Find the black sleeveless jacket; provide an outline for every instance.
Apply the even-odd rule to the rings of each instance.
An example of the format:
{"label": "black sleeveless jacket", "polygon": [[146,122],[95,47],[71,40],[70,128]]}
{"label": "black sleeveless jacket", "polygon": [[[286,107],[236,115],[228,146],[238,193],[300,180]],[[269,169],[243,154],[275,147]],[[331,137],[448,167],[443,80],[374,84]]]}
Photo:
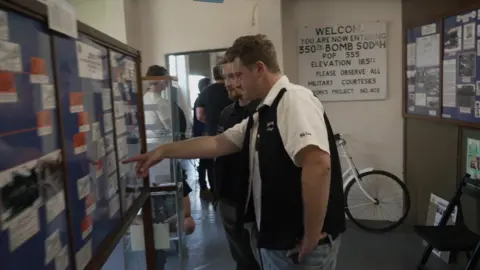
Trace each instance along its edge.
{"label": "black sleeveless jacket", "polygon": [[[270,106],[264,106],[259,109],[259,121],[257,138],[250,138],[254,118],[250,115],[241,154],[243,158],[243,172],[249,172],[249,144],[252,139],[258,153],[261,181],[262,196],[261,201],[261,218],[258,236],[258,247],[263,248],[280,250],[293,248],[303,236],[304,232],[303,201],[302,197],[301,168],[296,166],[286,151],[278,129],[277,116],[277,105],[287,90],[283,88]],[[331,179],[329,201],[323,231],[331,235],[336,236],[345,231],[343,184],[341,168],[338,152],[333,132],[326,114],[323,114],[328,134],[331,162]],[[242,223],[255,220],[254,215],[253,202],[251,198],[247,208],[237,207],[237,219]],[[239,187],[239,193],[243,195],[239,200],[244,206],[247,198],[249,183],[243,181],[243,185]]]}

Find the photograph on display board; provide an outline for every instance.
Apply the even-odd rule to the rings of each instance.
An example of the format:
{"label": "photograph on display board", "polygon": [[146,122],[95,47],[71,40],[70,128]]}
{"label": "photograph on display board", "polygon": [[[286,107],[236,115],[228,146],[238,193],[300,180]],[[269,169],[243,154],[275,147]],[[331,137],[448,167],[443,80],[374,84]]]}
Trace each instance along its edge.
{"label": "photograph on display board", "polygon": [[406,72],[407,82],[406,112],[410,114],[426,115],[431,116],[440,116],[440,44],[439,23],[433,23],[408,30],[407,45],[407,68]]}
{"label": "photograph on display board", "polygon": [[477,67],[477,62],[479,57],[477,54],[477,26],[478,16],[477,11],[473,11],[450,17],[444,20],[444,49],[443,54],[444,58],[443,65],[443,102],[442,106],[444,118],[448,118],[474,122],[480,122],[480,95],[478,95],[479,89],[477,89],[477,79],[479,71]]}

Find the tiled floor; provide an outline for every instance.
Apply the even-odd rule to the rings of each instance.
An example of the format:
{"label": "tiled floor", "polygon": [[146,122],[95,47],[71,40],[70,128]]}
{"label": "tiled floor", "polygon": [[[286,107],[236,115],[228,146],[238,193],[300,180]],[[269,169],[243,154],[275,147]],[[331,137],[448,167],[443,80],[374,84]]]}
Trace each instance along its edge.
{"label": "tiled floor", "polygon": [[[393,232],[385,234],[371,234],[362,231],[350,225],[343,238],[337,270],[414,270],[423,250],[422,242],[413,233],[406,230]],[[192,212],[197,224],[196,231],[187,239],[188,257],[185,263],[185,270],[234,270],[235,266],[230,256],[222,225],[211,204],[200,201],[198,194],[198,186],[190,176],[189,182],[194,190],[191,195],[192,207]],[[427,270],[440,270],[461,269],[454,266],[449,266],[433,257],[429,261]],[[177,265],[169,264],[166,270],[178,270]]]}
{"label": "tiled floor", "polygon": [[[350,225],[343,238],[337,270],[414,270],[417,262],[423,251],[422,243],[413,233],[406,230],[382,234],[371,234],[362,231]],[[175,252],[169,253],[165,270],[235,270],[235,265],[231,258],[221,222],[211,204],[199,200],[198,188],[194,171],[190,171],[189,182],[194,191],[190,194],[192,205],[192,214],[197,224],[195,232],[188,237],[185,249],[187,254],[182,267]],[[449,266],[432,256],[425,270],[452,270],[461,268],[453,266]],[[137,263],[135,267],[128,267],[128,270],[145,270],[145,264]],[[144,254],[139,254],[138,259],[144,261]]]}

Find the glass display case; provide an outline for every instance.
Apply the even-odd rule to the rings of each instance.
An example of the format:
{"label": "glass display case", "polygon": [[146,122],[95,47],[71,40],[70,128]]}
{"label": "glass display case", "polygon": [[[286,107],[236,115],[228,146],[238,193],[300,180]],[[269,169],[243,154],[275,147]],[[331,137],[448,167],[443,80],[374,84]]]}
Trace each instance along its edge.
{"label": "glass display case", "polygon": [[[184,221],[183,192],[183,184],[186,176],[183,162],[175,159],[165,159],[150,169],[149,175],[154,224],[157,265],[168,265],[168,269],[181,269],[180,265],[184,256],[184,238],[183,225]],[[178,86],[176,77],[165,76],[145,77],[142,80],[147,150],[150,151],[162,145],[187,138],[191,128],[191,120],[186,116],[189,109],[184,94]]]}

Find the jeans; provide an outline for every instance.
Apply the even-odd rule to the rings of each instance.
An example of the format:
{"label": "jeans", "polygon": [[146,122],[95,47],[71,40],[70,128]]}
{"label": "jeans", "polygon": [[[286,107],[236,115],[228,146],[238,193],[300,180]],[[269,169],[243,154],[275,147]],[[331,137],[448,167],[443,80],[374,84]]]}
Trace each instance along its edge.
{"label": "jeans", "polygon": [[292,258],[287,257],[287,251],[283,250],[274,250],[260,249],[260,254],[264,270],[335,270],[341,239],[340,235],[334,240],[332,244],[327,244],[319,245],[299,264],[294,264],[291,259]]}
{"label": "jeans", "polygon": [[[287,250],[256,249],[254,252],[262,267],[262,270],[335,270],[336,266],[339,249],[341,241],[341,236],[338,236],[332,243],[319,245],[299,264],[294,264],[291,258],[287,256]],[[251,236],[252,242],[256,242],[257,227],[255,223],[245,224]],[[256,243],[252,244],[256,247]]]}
{"label": "jeans", "polygon": [[236,207],[229,203],[224,200],[220,199],[218,203],[218,210],[223,224],[225,228],[227,238],[231,254],[236,263],[236,270],[260,270],[260,268],[256,258],[254,255],[253,251],[256,248],[250,244],[252,244],[249,237],[249,232],[245,229],[236,227]]}

